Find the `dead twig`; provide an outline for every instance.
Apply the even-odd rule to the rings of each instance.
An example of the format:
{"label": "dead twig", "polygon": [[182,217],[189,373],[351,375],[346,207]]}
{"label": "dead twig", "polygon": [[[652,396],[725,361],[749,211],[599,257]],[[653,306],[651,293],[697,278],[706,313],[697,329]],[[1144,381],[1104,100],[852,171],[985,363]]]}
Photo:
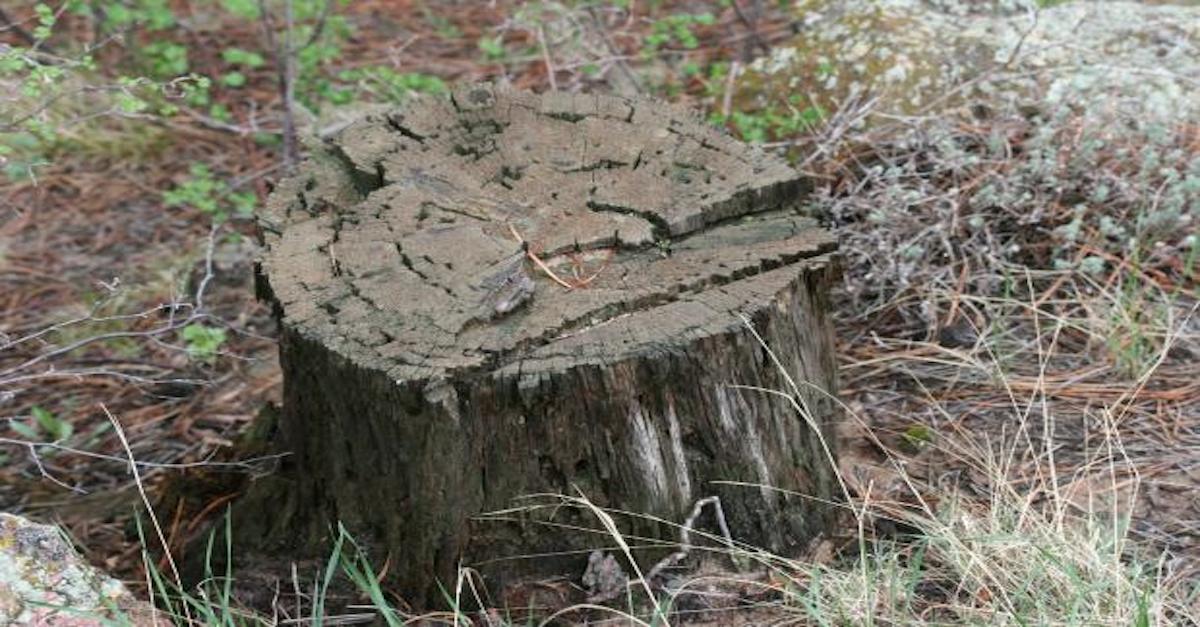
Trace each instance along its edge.
{"label": "dead twig", "polygon": [[[133,476],[140,497],[154,528],[175,582],[180,590],[184,589],[179,570],[176,565],[169,545],[147,494],[131,448],[120,423],[103,402],[99,405],[111,423],[126,454],[129,464],[130,471]],[[192,619],[189,608],[185,606],[184,611],[190,623]]]}
{"label": "dead twig", "polygon": [[[645,93],[640,81],[628,64],[624,60],[624,56],[613,42],[609,35],[608,30],[602,22],[595,8],[589,6],[587,10],[592,19],[595,30],[603,42],[609,53],[615,60],[617,66],[633,88],[637,94]],[[632,21],[632,9],[629,16]]]}
{"label": "dead twig", "polygon": [[293,170],[297,161],[297,138],[294,113],[295,105],[295,56],[298,50],[293,48],[292,43],[294,24],[294,7],[293,0],[284,0],[284,42],[277,41],[275,22],[265,0],[258,0],[260,22],[267,45],[274,53],[278,75],[277,90],[281,101],[283,122],[283,160],[288,173]]}
{"label": "dead twig", "polygon": [[[680,527],[680,538],[678,549],[656,563],[635,581],[625,581],[623,585],[617,586],[611,589],[603,589],[588,597],[587,603],[603,603],[622,596],[630,587],[641,585],[649,596],[650,593],[650,583],[667,569],[677,565],[689,556],[694,547],[691,537],[705,506],[711,504],[721,537],[728,548],[736,548],[730,532],[726,518],[718,496],[709,496],[696,501],[689,516]],[[598,516],[601,512],[597,509],[593,508]]]}
{"label": "dead twig", "polygon": [[562,279],[537,256],[527,244],[526,240],[522,237],[515,227],[509,224],[509,229],[512,234],[524,249],[527,257],[541,270],[550,278],[560,285],[569,290],[575,288],[572,284]]}
{"label": "dead twig", "polygon": [[537,35],[546,70],[548,80],[552,91],[558,91],[556,76],[556,69],[551,59],[543,28],[539,26],[537,29]]}
{"label": "dead twig", "polygon": [[579,262],[576,257],[572,257],[577,275],[575,281],[569,281],[562,278],[539,257],[528,243],[520,234],[512,224],[507,225],[511,233],[524,250],[526,257],[536,265],[541,271],[558,284],[569,290],[581,288],[591,283],[604,271],[612,257],[613,251],[609,248],[609,254],[601,268],[591,275],[583,278],[578,277]]}
{"label": "dead twig", "polygon": [[646,574],[646,579],[652,579],[660,574],[664,570],[677,564],[688,557],[693,546],[691,540],[691,534],[701,513],[706,505],[711,505],[722,537],[728,547],[733,548],[734,544],[720,500],[718,496],[710,496],[698,500],[694,505],[692,511],[680,529],[680,544],[679,549],[661,560],[648,570]]}
{"label": "dead twig", "polygon": [[[749,31],[751,46],[747,46],[745,54],[745,60],[749,61],[752,55],[753,48],[757,46],[761,50],[764,55],[770,54],[770,46],[766,43],[758,32],[757,23],[757,19],[751,19],[743,10],[737,0],[731,0],[730,3],[737,17]],[[759,5],[759,0],[752,0],[752,4],[755,5],[756,18],[760,9]]]}

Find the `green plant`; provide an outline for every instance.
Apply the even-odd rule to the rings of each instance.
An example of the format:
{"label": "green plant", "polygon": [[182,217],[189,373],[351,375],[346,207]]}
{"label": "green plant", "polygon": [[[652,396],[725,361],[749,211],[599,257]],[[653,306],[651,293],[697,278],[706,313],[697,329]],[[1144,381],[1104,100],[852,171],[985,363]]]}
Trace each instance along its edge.
{"label": "green plant", "polygon": [[223,328],[206,326],[198,323],[193,323],[183,328],[181,335],[185,342],[187,351],[192,358],[205,363],[210,363],[214,360],[220,349],[227,339],[227,333]]}
{"label": "green plant", "polygon": [[180,44],[168,41],[155,41],[147,44],[141,48],[140,54],[143,60],[146,73],[152,77],[163,79],[173,78],[187,73],[189,68],[187,48]]}
{"label": "green plant", "polygon": [[31,440],[41,440],[43,435],[48,436],[52,441],[59,442],[69,440],[74,433],[73,426],[70,422],[59,418],[49,411],[39,406],[33,406],[30,411],[31,417],[31,422],[16,420],[10,420],[10,427],[21,436]]}
{"label": "green plant", "polygon": [[435,30],[436,34],[443,39],[453,40],[462,37],[462,32],[455,24],[443,16],[435,13],[431,10],[426,2],[420,2],[420,10],[425,21],[431,25]]}
{"label": "green plant", "polygon": [[[105,3],[68,2],[56,12],[43,3],[33,7],[37,22],[27,46],[7,45],[0,48],[0,85],[12,95],[0,110],[0,162],[8,179],[36,179],[36,169],[51,162],[57,152],[87,150],[89,137],[94,137],[102,129],[122,125],[122,120],[157,115],[172,115],[177,109],[171,102],[180,92],[189,100],[207,87],[198,77],[178,75],[187,71],[186,48],[166,41],[150,42],[145,53],[102,74],[98,70],[96,58],[100,46],[114,46],[117,39],[106,38],[94,45],[55,34],[62,11],[94,16],[100,33],[128,31],[137,28],[163,28],[174,23],[163,3],[141,1],[112,4],[111,11],[102,11]],[[53,37],[53,53],[48,52]]]}
{"label": "green plant", "polygon": [[[379,614],[389,627],[398,627],[405,623],[401,615],[392,606],[380,585],[380,578],[376,573],[363,549],[356,543],[343,525],[338,522],[338,538],[335,544],[335,553],[338,557],[342,570],[358,590],[365,592]],[[349,551],[342,548],[349,547]]]}
{"label": "green plant", "polygon": [[485,60],[494,62],[501,61],[507,57],[507,51],[504,45],[502,35],[490,37],[481,37],[477,42],[478,49],[483,53]]}
{"label": "green plant", "polygon": [[900,434],[902,444],[912,450],[919,450],[933,443],[935,436],[935,432],[925,424],[915,423],[910,425]]}
{"label": "green plant", "polygon": [[[351,23],[333,9],[347,4],[349,0],[279,0],[260,3],[255,0],[222,0],[222,5],[230,14],[245,20],[263,22],[276,49],[268,50],[281,70],[291,57],[295,70],[294,83],[297,99],[312,110],[320,110],[324,103],[344,104],[353,99],[353,92],[330,78],[330,65],[341,56],[343,42],[353,33]],[[268,12],[264,15],[260,9],[265,7]],[[291,22],[286,17],[290,10]]]}
{"label": "green plant", "polygon": [[[277,48],[262,51],[274,57],[281,68],[286,55],[295,59],[297,99],[316,111],[325,102],[339,103],[348,101],[347,92],[330,79],[328,66],[340,56],[342,44],[351,33],[350,22],[334,11],[335,7],[344,6],[349,0],[271,0],[260,3],[256,0],[222,0],[215,6],[217,15],[223,14],[235,20],[260,24],[269,29],[269,42],[277,42]],[[139,32],[154,36],[154,40],[126,48],[129,58],[140,73],[157,79],[167,79],[187,74],[191,69],[186,44],[161,36],[180,22],[167,0],[100,0],[96,2],[73,0],[68,10],[90,17],[105,34],[124,34],[126,41]],[[232,47],[221,52],[223,61],[234,69],[213,76],[222,87],[241,88],[249,81],[243,70],[263,67],[267,61],[265,53]],[[185,102],[194,107],[209,107],[208,84],[197,83],[185,96]],[[291,21],[283,19],[288,10],[291,14]],[[281,48],[284,42],[292,47],[286,51]]]}
{"label": "green plant", "polygon": [[97,1],[81,0],[69,0],[66,5],[67,10],[75,14],[91,17],[103,33],[110,34],[142,28],[152,31],[161,31],[175,26],[177,21],[168,0],[101,0]]}
{"label": "green plant", "polygon": [[39,4],[34,7],[37,20],[37,24],[34,29],[32,34],[36,41],[43,41],[49,38],[53,26],[56,22],[57,18],[52,9],[47,4]]}
{"label": "green plant", "polygon": [[655,20],[651,26],[651,33],[646,36],[643,45],[643,56],[652,56],[666,46],[673,43],[685,49],[691,50],[699,47],[699,40],[695,33],[695,27],[700,26],[707,26],[715,23],[715,17],[710,13],[705,12],[696,14],[673,14]]}
{"label": "green plant", "polygon": [[793,95],[784,109],[773,106],[750,113],[735,111],[726,119],[718,113],[711,116],[711,121],[718,124],[731,123],[734,128],[746,142],[761,143],[776,139],[792,137],[801,132],[809,132],[818,127],[828,115],[822,108],[812,105],[800,107],[800,95]]}
{"label": "green plant", "polygon": [[187,206],[192,207],[212,216],[218,223],[227,219],[232,215],[239,217],[247,217],[252,214],[257,197],[251,192],[241,192],[232,190],[226,182],[215,179],[208,165],[196,163],[189,168],[190,177],[173,189],[163,193],[163,199],[167,205],[180,207]]}
{"label": "green plant", "polygon": [[355,85],[356,93],[369,96],[373,101],[388,102],[401,102],[414,93],[445,93],[447,89],[446,83],[437,77],[418,73],[400,73],[387,66],[372,66],[344,71],[338,74],[338,80]]}
{"label": "green plant", "polygon": [[252,70],[261,68],[266,62],[262,54],[233,47],[222,50],[222,60],[234,69],[229,70],[221,75],[220,82],[224,87],[238,88],[243,87],[248,79],[242,70]]}
{"label": "green plant", "polygon": [[[157,610],[182,624],[268,626],[276,624],[269,618],[241,608],[236,596],[232,518],[227,510],[220,527],[210,530],[204,552],[203,577],[194,589],[185,588],[174,577],[162,572],[157,561],[149,558],[146,533],[140,517],[136,519],[138,536],[143,548],[143,559],[151,587],[152,600]],[[389,626],[408,624],[401,612],[393,608],[380,583],[380,578],[363,551],[343,525],[338,523],[328,558],[315,581],[311,585],[313,592],[306,610],[310,617],[307,624],[317,627],[334,618],[327,607],[329,592],[339,574],[346,578],[357,590],[371,601],[380,619]],[[221,569],[217,569],[214,561],[218,541],[222,542]],[[116,618],[127,619],[118,612]]]}
{"label": "green plant", "polygon": [[235,47],[231,47],[223,50],[221,55],[224,62],[236,66],[241,66],[254,69],[262,67],[266,62],[263,56],[256,52],[248,51]]}
{"label": "green plant", "polygon": [[[1135,270],[1123,275],[1120,285],[1107,294],[1107,308],[1098,315],[1096,335],[1102,338],[1110,359],[1120,373],[1135,380],[1151,370],[1161,354],[1163,345],[1169,340],[1162,330],[1169,327],[1171,299],[1162,293]],[[1096,290],[1103,295],[1110,290],[1097,283]]]}

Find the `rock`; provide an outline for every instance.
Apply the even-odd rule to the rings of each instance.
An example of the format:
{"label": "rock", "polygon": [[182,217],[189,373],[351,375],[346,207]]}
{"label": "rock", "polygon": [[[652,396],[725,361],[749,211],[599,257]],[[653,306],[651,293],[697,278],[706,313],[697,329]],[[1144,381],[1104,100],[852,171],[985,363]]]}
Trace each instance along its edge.
{"label": "rock", "polygon": [[0,625],[31,625],[65,627],[85,627],[107,625],[116,620],[122,624],[151,625],[154,609],[133,597],[123,584],[87,564],[74,550],[65,536],[57,527],[34,523],[15,515],[0,512]]}
{"label": "rock", "polygon": [[617,598],[627,589],[629,577],[615,558],[611,555],[599,550],[595,550],[589,555],[587,568],[582,577],[581,581],[591,598],[606,600]]}
{"label": "rock", "polygon": [[754,61],[737,80],[733,111],[756,111],[783,119],[796,115],[814,121],[854,102],[878,97],[877,109],[895,113],[912,113],[927,105],[930,98],[941,94],[959,79],[964,70],[986,58],[986,49],[955,51],[952,63],[947,60],[947,50],[954,46],[955,18],[913,2],[897,2],[804,0],[793,4],[798,32],[792,40],[773,49],[770,55]]}
{"label": "rock", "polygon": [[896,115],[927,113],[978,100],[997,105],[999,100],[1043,99],[1083,107],[1092,102],[1108,102],[1114,94],[1130,94],[1130,101],[1154,114],[1184,114],[1200,106],[1187,96],[1200,79],[1200,7],[1154,6],[1130,2],[1067,3],[1044,9],[1026,9],[1016,2],[924,2],[916,0],[854,1],[802,0],[794,4],[798,33],[792,40],[750,65],[738,79],[733,111],[763,113],[788,131],[787,122],[825,116],[858,102],[874,99],[874,112]]}

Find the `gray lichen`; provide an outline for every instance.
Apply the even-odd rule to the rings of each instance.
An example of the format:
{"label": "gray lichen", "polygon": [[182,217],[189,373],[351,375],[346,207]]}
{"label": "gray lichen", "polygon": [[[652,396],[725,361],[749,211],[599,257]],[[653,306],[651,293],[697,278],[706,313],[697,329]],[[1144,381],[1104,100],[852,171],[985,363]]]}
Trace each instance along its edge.
{"label": "gray lichen", "polygon": [[796,106],[815,106],[828,113],[871,99],[875,115],[865,122],[878,122],[887,115],[908,115],[965,103],[979,97],[994,105],[1007,101],[1041,100],[1085,108],[1117,101],[1152,118],[1194,115],[1200,103],[1193,95],[1200,76],[1200,8],[1150,5],[1128,2],[1072,2],[1041,9],[1029,2],[923,2],[916,0],[856,1],[800,0],[792,6],[801,30],[793,39],[748,67],[737,83],[735,110],[768,112]]}
{"label": "gray lichen", "polygon": [[55,625],[60,627],[101,625],[111,618],[111,609],[120,606],[127,607],[135,604],[134,599],[120,582],[105,575],[82,560],[75,552],[59,529],[53,526],[36,524],[15,515],[0,512],[0,625]]}

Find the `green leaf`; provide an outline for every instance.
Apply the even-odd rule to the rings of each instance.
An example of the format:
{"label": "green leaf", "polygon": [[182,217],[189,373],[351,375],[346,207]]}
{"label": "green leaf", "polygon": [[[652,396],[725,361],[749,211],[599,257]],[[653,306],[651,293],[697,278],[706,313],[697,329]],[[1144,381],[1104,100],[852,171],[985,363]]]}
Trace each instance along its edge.
{"label": "green leaf", "polygon": [[124,26],[130,24],[135,21],[132,11],[120,4],[116,3],[112,3],[108,8],[105,16],[107,20],[115,26]]}
{"label": "green leaf", "polygon": [[48,6],[44,4],[39,4],[35,6],[35,10],[38,20],[38,24],[33,30],[32,36],[39,41],[44,41],[50,37],[52,29],[56,22],[56,17],[53,10]]}
{"label": "green leaf", "polygon": [[172,189],[164,192],[163,197],[165,203],[169,206],[190,206],[219,219],[226,217],[227,211],[223,209],[222,200],[227,191],[226,183],[216,180],[207,166],[201,163],[194,163],[189,169],[191,177]]}
{"label": "green leaf", "polygon": [[189,66],[187,48],[180,44],[167,41],[157,41],[145,45],[142,49],[142,53],[149,62],[149,69],[152,74],[161,78],[171,78],[186,74]]}
{"label": "green leaf", "polygon": [[252,135],[252,138],[255,143],[261,146],[268,147],[276,147],[282,144],[281,137],[277,134],[261,132],[257,132]]}
{"label": "green leaf", "polygon": [[135,114],[143,111],[148,107],[148,103],[141,99],[127,92],[118,92],[115,97],[117,107],[122,113],[129,114]]}
{"label": "green leaf", "polygon": [[222,103],[215,103],[209,107],[209,115],[214,119],[223,122],[231,121],[232,117],[226,105]]}
{"label": "green leaf", "polygon": [[51,412],[39,406],[35,406],[31,408],[31,414],[37,423],[53,440],[58,441],[69,439],[73,433],[73,427],[70,422],[59,419]]}
{"label": "green leaf", "polygon": [[210,327],[194,322],[183,329],[182,334],[189,355],[201,361],[210,362],[217,354],[220,348],[228,338],[225,329],[214,327]]}
{"label": "green leaf", "polygon": [[259,68],[265,64],[265,60],[263,56],[257,53],[238,48],[227,48],[222,53],[222,59],[227,63],[233,65],[241,65],[250,68]]}
{"label": "green leaf", "polygon": [[252,192],[233,192],[229,194],[229,199],[234,208],[235,213],[241,217],[249,217],[253,215],[254,208],[257,203],[257,196]]}
{"label": "green leaf", "polygon": [[44,26],[52,26],[55,22],[54,10],[44,3],[38,3],[34,9],[40,24]]}
{"label": "green leaf", "polygon": [[41,436],[37,429],[25,422],[17,420],[10,420],[9,423],[10,428],[20,436],[29,440],[40,440]]}
{"label": "green leaf", "polygon": [[479,49],[484,53],[485,57],[489,60],[498,60],[505,57],[505,49],[503,43],[502,36],[490,37],[486,37],[480,38],[477,44]]}
{"label": "green leaf", "polygon": [[208,105],[210,101],[209,91],[211,82],[207,77],[199,75],[193,74],[188,76],[188,80],[182,83],[183,98],[189,105],[199,107]]}
{"label": "green leaf", "polygon": [[338,73],[338,80],[357,83],[359,90],[368,94],[379,100],[402,102],[415,92],[426,93],[443,93],[447,91],[447,86],[443,80],[435,76],[417,73],[400,73],[387,66],[368,66]]}
{"label": "green leaf", "polygon": [[931,443],[934,438],[934,433],[928,426],[921,424],[912,424],[903,431],[902,437],[908,442],[915,445]]}
{"label": "green leaf", "polygon": [[220,79],[222,84],[227,87],[236,88],[242,87],[246,84],[247,80],[244,74],[235,71],[224,74]]}
{"label": "green leaf", "polygon": [[254,0],[221,0],[221,4],[224,9],[235,16],[247,20],[259,20],[260,14],[258,3]]}

